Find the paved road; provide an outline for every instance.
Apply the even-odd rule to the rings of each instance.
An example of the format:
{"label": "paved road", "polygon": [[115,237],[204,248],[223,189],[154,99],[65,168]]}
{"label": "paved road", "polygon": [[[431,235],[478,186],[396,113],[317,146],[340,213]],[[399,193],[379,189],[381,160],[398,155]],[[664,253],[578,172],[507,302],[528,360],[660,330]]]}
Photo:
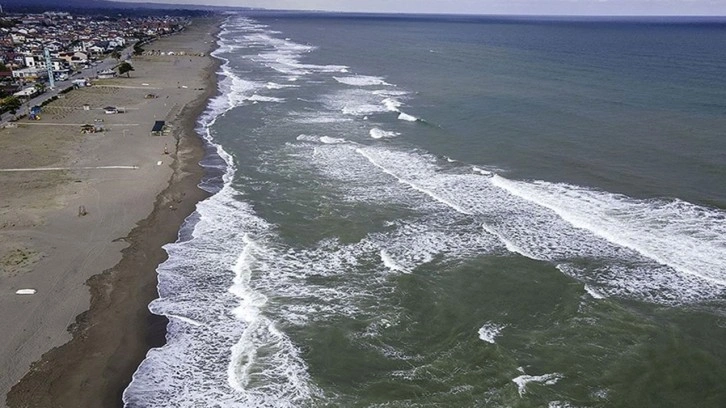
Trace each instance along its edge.
{"label": "paved road", "polygon": [[[96,64],[98,65],[82,69],[80,74],[75,74],[65,81],[56,81],[54,88],[48,90],[42,94],[32,98],[18,110],[18,115],[27,113],[27,109],[33,106],[40,105],[45,101],[57,95],[62,90],[72,86],[72,81],[76,79],[87,78],[94,78],[98,72],[115,67],[120,62],[109,56]],[[132,47],[128,47],[121,51],[121,62],[131,57]],[[9,113],[4,113],[0,115],[0,126],[4,126],[13,116]]]}

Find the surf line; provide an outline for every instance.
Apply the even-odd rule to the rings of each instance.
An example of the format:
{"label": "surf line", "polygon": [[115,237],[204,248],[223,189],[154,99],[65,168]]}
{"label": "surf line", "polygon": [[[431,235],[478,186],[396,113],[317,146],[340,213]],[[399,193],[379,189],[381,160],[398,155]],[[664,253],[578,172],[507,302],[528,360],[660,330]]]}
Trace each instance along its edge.
{"label": "surf line", "polygon": [[136,170],[140,168],[136,165],[132,166],[125,166],[119,165],[117,166],[105,166],[83,167],[55,167],[33,168],[22,168],[0,169],[0,172],[21,172],[44,171],[53,171],[76,170],[82,170],[105,169],[127,169]]}
{"label": "surf line", "polygon": [[356,152],[363,156],[372,164],[380,169],[385,173],[388,174],[396,179],[401,183],[409,186],[415,190],[427,195],[436,200],[450,207],[460,213],[467,215],[475,215],[471,212],[466,210],[460,206],[438,195],[433,192],[419,186],[412,182],[400,177],[382,165],[375,161],[373,157],[360,148],[356,148]]}

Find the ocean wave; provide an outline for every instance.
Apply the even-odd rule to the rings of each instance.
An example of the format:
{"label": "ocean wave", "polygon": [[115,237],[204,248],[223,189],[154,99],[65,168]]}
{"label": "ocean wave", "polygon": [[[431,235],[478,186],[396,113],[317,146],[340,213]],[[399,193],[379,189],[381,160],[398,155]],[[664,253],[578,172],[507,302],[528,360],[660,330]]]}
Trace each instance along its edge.
{"label": "ocean wave", "polygon": [[[456,173],[442,171],[445,165],[432,156],[393,150],[382,146],[374,147],[348,145],[331,151],[317,148],[314,159],[325,161],[324,172],[347,185],[352,199],[421,205],[422,201],[440,205],[479,223],[481,234],[496,240],[506,250],[532,259],[550,262],[563,272],[583,282],[593,297],[632,297],[658,303],[673,304],[695,302],[718,298],[725,293],[724,274],[726,223],[723,211],[701,207],[680,201],[638,200],[575,186],[537,182],[513,181],[496,174]],[[385,253],[398,265],[405,265],[387,248]],[[581,259],[595,260],[595,264],[587,266]],[[404,194],[398,186],[406,186],[411,190]],[[354,153],[359,154],[362,161],[351,158]],[[387,175],[394,184],[386,184]]]}
{"label": "ocean wave", "polygon": [[[150,309],[153,313],[165,315],[171,320],[167,330],[167,344],[160,348],[151,350],[134,375],[132,382],[124,393],[124,401],[127,406],[175,407],[186,404],[215,404],[233,407],[288,404],[300,404],[311,400],[318,391],[310,384],[306,367],[297,348],[262,311],[267,301],[265,296],[251,285],[250,276],[257,263],[266,256],[265,243],[256,241],[251,236],[263,237],[269,226],[255,215],[249,206],[235,199],[236,192],[227,184],[223,190],[198,205],[199,220],[194,229],[192,239],[165,246],[170,258],[158,268],[160,297],[151,303]],[[257,385],[256,378],[266,378],[264,385]],[[223,249],[217,245],[220,239],[227,243]],[[176,373],[194,373],[193,376],[180,376]]]}
{"label": "ocean wave", "polygon": [[300,60],[304,54],[309,53],[317,48],[313,46],[297,43],[293,41],[276,37],[273,33],[267,32],[256,32],[243,36],[245,46],[257,48],[260,52],[256,54],[248,56],[252,60],[260,63],[280,73],[287,75],[296,80],[299,77],[308,75],[316,72],[321,73],[335,73],[348,72],[348,67],[343,65],[321,65],[300,63]]}
{"label": "ocean wave", "polygon": [[400,112],[398,119],[401,120],[405,121],[414,122],[419,121],[419,118],[403,112]]}
{"label": "ocean wave", "polygon": [[391,86],[382,77],[359,75],[355,75],[357,76],[337,77],[333,76],[335,80],[340,83],[353,86]]}
{"label": "ocean wave", "polygon": [[[310,382],[306,367],[296,346],[261,312],[267,298],[251,286],[249,278],[258,258],[264,256],[264,244],[256,242],[252,237],[264,235],[269,226],[254,214],[250,207],[236,199],[231,183],[235,168],[233,159],[219,144],[215,144],[210,129],[220,116],[249,97],[241,97],[256,88],[223,68],[225,77],[219,84],[221,95],[211,100],[199,123],[200,133],[226,164],[222,188],[210,198],[198,203],[190,236],[165,246],[169,258],[157,268],[159,297],[148,306],[153,313],[167,316],[169,320],[166,345],[151,350],[134,374],[131,383],[123,393],[124,405],[131,407],[175,407],[185,405],[217,405],[230,407],[298,405],[308,403],[319,393]],[[219,238],[227,244],[223,249],[218,246]],[[257,384],[257,378],[265,378],[264,384]],[[229,282],[226,293],[224,282]]]}
{"label": "ocean wave", "polygon": [[[548,263],[582,283],[583,300],[625,297],[663,304],[701,302],[725,295],[726,225],[724,212],[676,200],[639,200],[579,186],[505,178],[495,168],[475,166],[401,147],[400,141],[370,141],[399,135],[362,121],[367,115],[382,114],[377,126],[394,117],[414,122],[422,120],[401,111],[406,91],[362,89],[367,86],[389,86],[382,77],[338,76],[334,79],[353,88],[332,84],[329,75],[349,70],[346,66],[302,64],[302,56],[316,47],[295,43],[250,20],[236,18],[223,29],[216,56],[227,62],[221,67],[220,95],[211,100],[198,128],[225,164],[221,189],[200,205],[179,241],[165,247],[170,258],[158,268],[160,297],[149,308],[170,318],[166,346],[150,351],[123,397],[127,406],[307,406],[326,399],[308,372],[303,352],[288,335],[289,329],[342,317],[369,322],[361,336],[374,338],[394,325],[406,310],[387,300],[400,280],[417,278],[432,266],[485,255],[522,256]],[[407,214],[361,237],[345,239],[329,238],[295,247],[283,239],[277,227],[261,218],[231,182],[236,172],[234,158],[215,142],[211,126],[227,111],[251,101],[282,102],[286,99],[260,95],[299,85],[279,85],[280,81],[300,80],[301,89],[320,77],[337,89],[317,99],[287,98],[305,107],[273,121],[286,124],[284,146],[285,165],[296,172],[310,171],[329,196],[352,209],[363,204]],[[243,49],[251,53],[242,57],[275,71],[271,76],[253,82],[237,75],[223,56]],[[522,397],[531,383],[553,384],[563,377],[557,373],[532,376],[523,374],[512,379]],[[392,345],[369,342],[376,353],[412,365],[417,358]],[[483,326],[470,328],[483,342],[494,343],[506,325],[483,319]],[[398,378],[415,379],[417,367],[393,371]],[[321,204],[320,213],[329,210]]]}
{"label": "ocean wave", "polygon": [[392,138],[400,135],[400,133],[392,131],[387,131],[377,128],[372,128],[369,132],[371,138],[377,139],[388,138]]}
{"label": "ocean wave", "polygon": [[496,323],[488,322],[481,327],[478,331],[478,335],[481,340],[495,345],[495,340],[499,335],[501,331],[505,326]]}
{"label": "ocean wave", "polygon": [[563,375],[558,373],[551,373],[537,376],[533,376],[524,374],[517,377],[511,380],[517,385],[520,397],[524,396],[526,392],[527,385],[530,383],[538,383],[546,385],[552,385],[556,384],[559,380],[563,378]]}
{"label": "ocean wave", "polygon": [[274,97],[261,95],[255,93],[247,98],[247,100],[255,102],[283,102],[286,100],[283,98]]}
{"label": "ocean wave", "polygon": [[575,228],[586,230],[618,246],[632,250],[647,258],[681,273],[707,280],[719,285],[726,285],[726,220],[722,211],[701,207],[679,200],[636,200],[623,195],[598,191],[561,183],[533,182],[518,182],[494,175],[493,184],[523,199],[549,209]]}

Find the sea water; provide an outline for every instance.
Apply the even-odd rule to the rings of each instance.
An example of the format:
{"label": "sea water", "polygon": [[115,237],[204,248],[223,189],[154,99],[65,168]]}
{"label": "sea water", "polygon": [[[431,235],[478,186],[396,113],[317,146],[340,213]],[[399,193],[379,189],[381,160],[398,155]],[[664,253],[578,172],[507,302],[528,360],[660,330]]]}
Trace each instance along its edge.
{"label": "sea water", "polygon": [[178,242],[165,246],[170,258],[159,267],[159,297],[149,309],[169,318],[167,345],[150,351],[123,395],[127,407],[491,407],[726,407],[726,112],[726,26],[716,21],[580,21],[271,14],[254,17],[230,16],[224,24],[214,56],[221,59],[218,96],[212,100],[197,129],[209,143],[208,176],[201,186],[215,194],[201,203],[181,231]]}

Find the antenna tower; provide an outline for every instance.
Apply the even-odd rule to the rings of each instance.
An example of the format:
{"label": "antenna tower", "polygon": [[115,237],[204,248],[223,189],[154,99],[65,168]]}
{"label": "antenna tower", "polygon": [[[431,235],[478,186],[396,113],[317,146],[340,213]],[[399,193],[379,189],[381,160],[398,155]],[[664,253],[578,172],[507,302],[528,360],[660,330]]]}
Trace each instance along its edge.
{"label": "antenna tower", "polygon": [[50,88],[54,88],[54,78],[52,61],[49,50],[45,47],[44,52],[44,53],[48,75]]}

